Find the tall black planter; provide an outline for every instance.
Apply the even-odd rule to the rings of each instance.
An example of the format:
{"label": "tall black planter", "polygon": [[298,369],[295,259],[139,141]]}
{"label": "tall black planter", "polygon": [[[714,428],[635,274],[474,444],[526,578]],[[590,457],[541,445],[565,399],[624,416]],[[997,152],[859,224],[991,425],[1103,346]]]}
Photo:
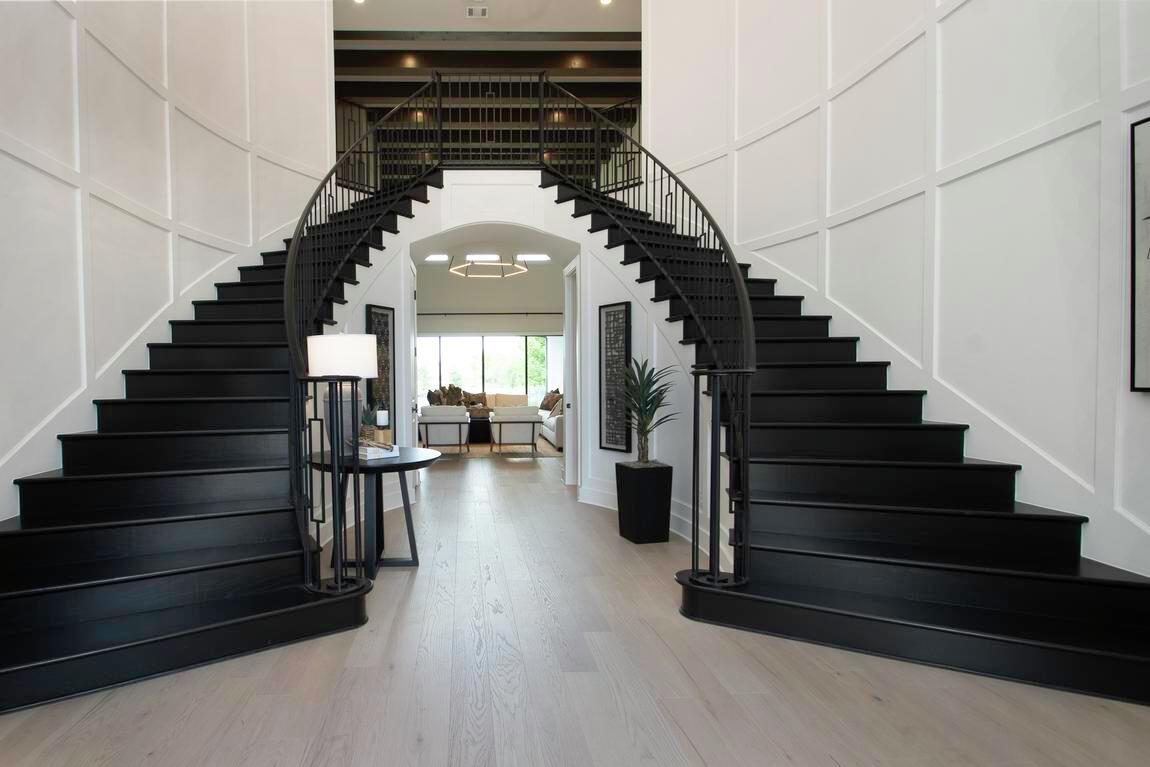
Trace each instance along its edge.
{"label": "tall black planter", "polygon": [[656,462],[644,464],[621,462],[616,464],[617,493],[620,535],[635,543],[667,542],[669,536],[670,507],[672,484],[672,466]]}

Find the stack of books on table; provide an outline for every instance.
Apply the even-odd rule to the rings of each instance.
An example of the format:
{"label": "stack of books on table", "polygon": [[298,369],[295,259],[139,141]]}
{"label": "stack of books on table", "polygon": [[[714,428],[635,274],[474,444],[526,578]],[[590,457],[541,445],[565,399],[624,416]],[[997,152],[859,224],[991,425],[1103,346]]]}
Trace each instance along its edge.
{"label": "stack of books on table", "polygon": [[359,445],[359,460],[378,460],[398,457],[399,453],[399,446],[369,440],[361,439]]}

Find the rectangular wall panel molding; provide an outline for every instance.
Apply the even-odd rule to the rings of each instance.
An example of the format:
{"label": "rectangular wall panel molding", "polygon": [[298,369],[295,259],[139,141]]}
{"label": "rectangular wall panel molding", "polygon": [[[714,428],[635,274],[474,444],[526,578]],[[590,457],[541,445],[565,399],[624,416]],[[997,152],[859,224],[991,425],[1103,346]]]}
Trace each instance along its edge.
{"label": "rectangular wall panel molding", "polygon": [[[860,359],[889,360],[892,386],[927,390],[926,418],[970,424],[968,456],[1021,463],[1019,499],[1086,515],[1085,554],[1150,575],[1150,439],[1150,395],[1129,391],[1129,123],[1150,115],[1150,4],[1141,0],[834,0],[731,0],[706,13],[685,0],[644,2],[645,131],[687,183],[731,212],[726,234],[753,277],[777,277],[779,292],[805,295],[804,313],[832,315],[835,335],[858,335]],[[705,109],[683,109],[681,95],[691,72],[716,82],[724,65],[731,85],[705,89]],[[730,130],[716,147],[718,116],[730,114]],[[723,180],[699,169],[726,168]],[[717,44],[732,46],[725,65]]]}
{"label": "rectangular wall panel molding", "polygon": [[[214,282],[238,279],[235,266],[259,262],[259,250],[274,250],[333,160],[332,0],[185,2],[57,2],[0,2],[0,229],[6,237],[0,304],[3,349],[14,366],[35,373],[0,377],[0,520],[19,510],[14,478],[59,467],[61,451],[55,434],[95,429],[93,399],[124,396],[121,369],[147,366],[146,342],[171,340],[167,320],[191,318],[193,299],[214,297]],[[260,123],[254,119],[257,96],[267,112]],[[265,126],[257,137],[253,124]]]}

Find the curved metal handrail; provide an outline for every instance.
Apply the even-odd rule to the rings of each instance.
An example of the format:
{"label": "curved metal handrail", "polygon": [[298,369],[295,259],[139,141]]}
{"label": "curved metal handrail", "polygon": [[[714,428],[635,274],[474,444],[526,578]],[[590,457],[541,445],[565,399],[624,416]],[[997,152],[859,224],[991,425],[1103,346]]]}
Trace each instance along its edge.
{"label": "curved metal handrail", "polygon": [[[307,377],[306,355],[298,329],[314,323],[317,319],[319,306],[323,304],[322,292],[321,298],[302,321],[298,316],[298,281],[294,278],[299,265],[298,260],[307,227],[312,223],[311,214],[330,183],[344,163],[355,154],[381,126],[431,88],[435,83],[434,78],[430,80],[375,122],[341,154],[332,167],[319,183],[307,202],[293,232],[285,263],[284,296],[284,313],[292,374],[299,380]],[[325,285],[328,289],[336,278],[343,263],[334,268]],[[348,251],[349,255],[362,240],[362,236]]]}
{"label": "curved metal handrail", "polygon": [[[740,361],[733,365],[722,365],[723,356],[717,343],[709,331],[709,323],[697,313],[695,304],[686,295],[674,277],[627,224],[605,205],[596,202],[601,211],[605,213],[638,244],[673,287],[688,309],[712,351],[713,359],[718,367],[735,368],[749,372],[755,368],[755,337],[752,311],[746,285],[734,252],[718,224],[705,205],[675,173],[638,141],[629,135],[627,131],[553,81],[546,79],[547,84],[598,119],[608,127],[617,132],[621,139],[632,146],[673,181],[697,208],[708,224],[719,243],[734,286],[739,309],[743,350]],[[552,172],[558,172],[556,168],[551,167]]]}

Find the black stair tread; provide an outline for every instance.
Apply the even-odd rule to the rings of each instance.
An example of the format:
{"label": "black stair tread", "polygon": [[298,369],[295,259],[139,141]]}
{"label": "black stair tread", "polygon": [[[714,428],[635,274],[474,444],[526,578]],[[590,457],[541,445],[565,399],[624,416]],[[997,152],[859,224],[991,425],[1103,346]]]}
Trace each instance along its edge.
{"label": "black stair tread", "polygon": [[309,606],[331,598],[311,592],[301,586],[277,589],[252,595],[84,622],[51,629],[17,634],[4,637],[4,653],[0,660],[0,673],[186,633],[293,609],[305,609]]}
{"label": "black stair tread", "polygon": [[[767,296],[750,296],[751,302],[780,301],[791,301],[802,300],[805,298],[801,295],[779,294]],[[671,300],[674,296],[670,294],[660,296],[656,296],[650,300],[656,302]],[[803,316],[801,315],[793,315],[796,316]]]}
{"label": "black stair tread", "polygon": [[746,598],[783,602],[801,607],[816,608],[863,618],[911,625],[1001,640],[1040,645],[1081,652],[1119,656],[1131,660],[1150,662],[1150,640],[1111,626],[1103,627],[1020,612],[1005,612],[873,595],[864,593],[753,581],[742,587],[724,591],[736,593]]}
{"label": "black stair tread", "polygon": [[[287,368],[162,368],[158,369],[126,369],[122,371],[125,375],[149,374],[156,375],[218,374],[254,373],[265,374],[285,374],[291,371]],[[136,397],[132,401],[140,401]]]}
{"label": "black stair tread", "polygon": [[830,507],[856,510],[890,511],[908,513],[974,516],[1001,519],[1012,517],[1021,517],[1074,524],[1082,524],[1088,521],[1086,517],[1068,512],[1059,511],[1017,501],[1008,509],[986,510],[939,506],[898,505],[886,503],[871,503],[859,502],[855,496],[836,494],[817,494],[782,492],[765,492],[760,490],[752,493],[750,500],[751,505],[759,504]]}
{"label": "black stair tread", "polygon": [[[801,367],[806,368],[822,368],[846,366],[851,367],[889,367],[892,363],[888,361],[877,361],[858,360],[854,361],[797,361],[775,362],[759,362],[755,364],[755,369],[771,369]],[[794,319],[801,315],[790,316],[784,315],[771,315]],[[844,390],[848,391],[865,391],[863,390]]]}
{"label": "black stair tread", "polygon": [[753,464],[785,465],[790,464],[834,466],[855,466],[880,468],[885,467],[964,469],[974,468],[999,470],[1012,472],[1021,470],[1021,465],[968,457],[952,461],[938,461],[902,460],[859,458],[834,458],[797,456],[791,457],[758,457],[752,456],[747,459]]}
{"label": "black stair tread", "polygon": [[[763,314],[752,314],[752,320],[762,320],[786,322],[803,321],[822,321],[834,319],[831,315],[815,315],[811,314],[793,315]],[[667,316],[667,322],[681,321],[687,319],[694,319],[696,315],[680,313]],[[730,319],[729,315],[705,314],[699,314],[698,317],[702,319]],[[771,337],[763,340],[778,340],[778,337]],[[777,365],[786,363],[773,363]]]}
{"label": "black stair tread", "polygon": [[[672,277],[676,281],[700,282],[701,281],[715,281],[726,282],[730,280],[729,276],[716,277],[710,276],[679,275],[677,274]],[[761,278],[743,277],[744,283],[767,284],[777,284],[777,280],[773,278]],[[654,275],[652,276],[642,277],[636,278],[636,282],[642,283],[662,278],[662,275]]]}
{"label": "black stair tread", "polygon": [[242,298],[220,299],[211,299],[193,300],[192,304],[243,304],[258,303],[269,304],[276,303],[283,304],[284,298]]}
{"label": "black stair tread", "polygon": [[[852,342],[856,343],[860,340],[858,336],[770,336],[772,337],[757,338],[753,341],[757,344],[772,343],[811,343]],[[700,336],[692,336],[680,340],[679,344],[684,346],[706,344],[706,339]],[[742,343],[743,339],[736,337],[717,337],[710,340],[716,343]]]}
{"label": "black stair tread", "polygon": [[[918,396],[927,394],[927,390],[907,389],[794,389],[790,390],[778,389],[763,391],[750,391],[750,397],[801,396],[835,396],[839,395],[862,396],[882,396],[895,395]],[[786,365],[796,365],[804,363],[782,363]]]}
{"label": "black stair tread", "polygon": [[287,341],[187,341],[185,342],[152,342],[147,344],[148,348],[161,347],[198,348],[206,347],[215,348],[235,348],[268,347],[287,348]]}
{"label": "black stair tread", "polygon": [[969,425],[965,424],[923,421],[918,423],[880,422],[869,423],[863,422],[806,422],[758,421],[752,420],[749,425],[753,428],[778,429],[808,429],[817,430],[821,429],[894,430],[912,430],[916,431],[931,430],[943,430],[964,431],[969,429]]}
{"label": "black stair tread", "polygon": [[220,287],[259,286],[260,285],[282,285],[285,281],[281,279],[273,279],[269,280],[230,281],[213,283],[215,286]]}
{"label": "black stair tread", "polygon": [[212,568],[243,562],[271,559],[303,554],[299,541],[292,539],[265,543],[215,547],[112,559],[93,560],[64,567],[54,564],[36,568],[23,567],[0,571],[0,598],[4,598],[119,582]]}
{"label": "black stair tread", "polygon": [[751,548],[842,558],[959,570],[971,570],[1045,579],[1086,581],[1150,590],[1150,578],[1081,557],[1074,563],[1050,562],[1032,558],[1022,558],[1014,565],[1005,564],[1001,557],[984,557],[978,552],[957,552],[950,550],[881,541],[839,539],[765,532],[751,532]]}
{"label": "black stair tread", "polygon": [[187,469],[158,470],[141,472],[119,473],[64,474],[62,469],[53,469],[13,480],[17,484],[28,484],[42,482],[64,482],[87,481],[104,479],[113,480],[175,476],[186,476],[211,474],[253,473],[269,471],[281,471],[287,468],[288,463],[278,464],[244,465]]}
{"label": "black stair tread", "polygon": [[253,427],[249,428],[192,430],[176,431],[99,432],[95,431],[80,432],[57,435],[59,440],[109,440],[129,438],[152,437],[167,439],[178,439],[208,435],[216,436],[265,434],[283,434],[288,432],[286,428],[265,427]]}
{"label": "black stair tread", "polygon": [[[257,402],[278,401],[287,402],[291,398],[287,396],[200,396],[198,397],[146,397],[128,399],[122,398],[97,399],[92,401],[97,405],[121,403],[127,405],[154,403],[177,404],[212,402]],[[192,371],[179,371],[187,373]]]}
{"label": "black stair tread", "polygon": [[109,519],[107,510],[75,512],[65,509],[35,523],[27,523],[19,516],[0,522],[0,535],[139,525],[195,519],[223,517],[293,510],[290,498],[285,497],[157,506],[126,507],[115,510],[115,516]]}

